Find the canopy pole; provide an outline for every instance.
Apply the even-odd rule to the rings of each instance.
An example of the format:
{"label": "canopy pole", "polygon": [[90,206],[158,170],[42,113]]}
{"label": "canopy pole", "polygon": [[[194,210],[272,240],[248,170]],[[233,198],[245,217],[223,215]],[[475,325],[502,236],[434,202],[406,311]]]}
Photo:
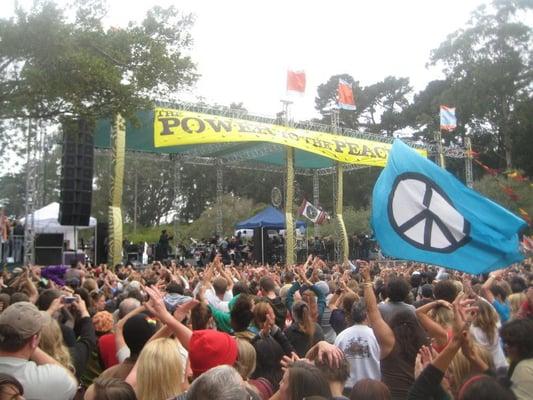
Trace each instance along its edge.
{"label": "canopy pole", "polygon": [[219,160],[216,164],[216,233],[221,239],[224,233],[223,228],[223,212],[222,208],[223,196],[223,175],[222,164]]}
{"label": "canopy pole", "polygon": [[348,262],[349,249],[349,245],[347,232],[343,218],[343,170],[344,168],[342,164],[338,163],[336,165],[336,188],[334,189],[337,193],[336,198],[335,210],[336,214],[336,220],[339,231],[340,249],[342,263]]}
{"label": "canopy pole", "polygon": [[112,161],[112,177],[110,193],[111,204],[108,208],[109,236],[109,259],[110,269],[114,270],[114,266],[118,264],[122,261],[122,244],[123,240],[122,209],[121,211],[123,187],[125,155],[125,140],[126,136],[125,121],[123,117],[117,114],[114,119],[111,131]]}
{"label": "canopy pole", "polygon": [[465,171],[466,183],[469,188],[473,188],[473,180],[472,151],[472,147],[471,140],[470,136],[465,136],[466,157],[465,162]]}
{"label": "canopy pole", "polygon": [[[294,148],[287,145],[286,156],[286,168],[285,219],[286,223],[285,242],[285,259],[288,266],[293,265],[295,261],[295,236],[293,215],[294,193]],[[289,106],[292,102],[286,100],[282,100],[284,111],[284,118],[285,126],[289,126]]]}

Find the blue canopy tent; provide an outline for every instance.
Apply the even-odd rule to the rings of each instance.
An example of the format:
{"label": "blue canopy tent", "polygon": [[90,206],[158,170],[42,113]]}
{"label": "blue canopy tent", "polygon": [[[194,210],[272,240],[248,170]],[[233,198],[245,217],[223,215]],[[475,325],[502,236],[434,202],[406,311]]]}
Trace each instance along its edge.
{"label": "blue canopy tent", "polygon": [[[242,221],[236,224],[236,229],[261,229],[261,253],[262,263],[264,263],[264,229],[280,230],[286,228],[285,221],[285,215],[275,207],[269,206],[255,215],[244,221]],[[296,228],[307,227],[304,221],[296,221],[295,224]]]}

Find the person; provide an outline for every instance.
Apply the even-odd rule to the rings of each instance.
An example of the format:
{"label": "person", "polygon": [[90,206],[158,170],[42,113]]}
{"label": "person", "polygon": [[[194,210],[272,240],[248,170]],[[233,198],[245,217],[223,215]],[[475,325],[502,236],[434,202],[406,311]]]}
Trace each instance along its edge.
{"label": "person", "polygon": [[418,308],[424,305],[433,301],[433,286],[430,284],[425,284],[421,286],[420,291],[420,299],[414,302],[413,307]]}
{"label": "person", "polygon": [[415,307],[412,305],[405,302],[409,296],[410,288],[409,283],[403,278],[397,277],[392,279],[387,283],[386,290],[389,301],[380,303],[378,306],[380,312],[385,322],[389,324],[393,317],[398,313],[402,311],[407,311],[415,313]]}
{"label": "person", "polygon": [[380,363],[380,347],[373,331],[368,325],[368,318],[366,305],[364,300],[359,300],[353,304],[351,312],[351,318],[353,325],[340,333],[335,340],[335,345],[343,351],[350,365],[350,376],[346,383],[345,390],[349,393],[355,383],[362,379],[367,378],[381,380]]}
{"label": "person", "polygon": [[262,277],[259,282],[260,291],[263,298],[267,300],[271,306],[274,311],[275,315],[275,320],[276,324],[280,329],[285,330],[285,323],[287,312],[287,308],[279,296],[276,295],[275,290],[276,286],[274,280],[270,277]]}
{"label": "person", "polygon": [[438,299],[424,305],[416,309],[416,315],[421,325],[433,340],[432,347],[438,352],[442,351],[449,342],[453,336],[453,328],[452,330],[453,316],[452,305],[444,299]]}
{"label": "person", "polygon": [[255,335],[251,342],[256,351],[257,357],[257,363],[256,368],[252,376],[255,379],[262,377],[268,379],[276,391],[283,374],[280,363],[284,356],[290,356],[294,350],[288,339],[280,329],[275,324],[275,315],[269,303],[261,302],[255,305],[253,310],[255,326],[259,329],[259,333]]}
{"label": "person", "polygon": [[347,400],[347,397],[343,396],[343,393],[346,382],[350,375],[350,366],[346,358],[343,353],[340,360],[336,363],[329,362],[326,357],[319,359],[317,351],[310,351],[305,357],[314,363],[314,364],[320,371],[328,382],[332,397],[332,400]]}
{"label": "person", "polygon": [[247,390],[242,378],[236,370],[230,366],[222,365],[211,369],[203,374],[193,382],[188,392],[186,399],[189,400],[251,400],[252,398]]}
{"label": "person", "polygon": [[392,400],[391,394],[387,386],[383,383],[379,381],[370,379],[363,379],[356,383],[353,388],[350,395],[350,400]]}
{"label": "person", "polygon": [[475,342],[477,343],[490,354],[493,363],[496,369],[505,369],[509,366],[504,354],[498,330],[499,330],[499,319],[498,315],[492,306],[486,300],[478,300],[476,303],[478,310],[476,317],[470,327],[470,333]]}
{"label": "person", "polygon": [[24,392],[29,399],[48,399],[69,400],[73,398],[77,389],[77,382],[74,376],[58,362],[38,347],[40,334],[43,324],[43,318],[35,305],[27,302],[19,302],[11,305],[0,314],[0,372],[10,374],[22,384]]}
{"label": "person", "polygon": [[292,307],[292,312],[293,322],[284,332],[295,351],[300,358],[304,357],[308,350],[320,341],[324,340],[324,335],[320,326],[320,325],[312,320],[311,311],[308,304],[302,301],[296,301]]}
{"label": "person", "polygon": [[173,236],[169,236],[167,232],[167,230],[162,230],[159,240],[159,246],[161,253],[161,257],[163,260],[168,258],[169,254],[169,250],[171,249],[169,244],[170,240],[173,240]]}
{"label": "person", "polygon": [[523,400],[530,399],[533,392],[533,319],[517,319],[504,324],[500,331],[500,335],[504,344],[504,348],[510,361],[510,366],[508,375],[512,383],[511,388],[518,400]]}
{"label": "person", "polygon": [[167,338],[158,338],[146,344],[140,354],[137,363],[137,380],[136,391],[139,400],[166,400],[183,392],[185,380],[183,362],[179,350],[178,345],[174,340]]}
{"label": "person", "polygon": [[392,399],[405,399],[410,387],[414,381],[414,371],[416,356],[419,348],[426,343],[426,334],[411,310],[405,309],[394,313],[389,326],[384,320],[377,306],[368,263],[364,262],[359,266],[363,280],[364,297],[367,307],[369,321],[378,341],[380,348],[381,371],[383,383],[387,386]]}
{"label": "person", "polygon": [[286,370],[281,381],[279,390],[274,398],[281,400],[299,400],[313,396],[322,396],[327,399],[331,398],[331,392],[327,381],[319,369],[315,366],[305,361],[296,361],[289,366]]}
{"label": "person", "polygon": [[131,386],[123,380],[114,378],[97,378],[89,387],[85,393],[83,400],[138,400],[135,392]]}
{"label": "person", "polygon": [[20,382],[12,376],[8,374],[0,373],[0,400],[24,400],[24,390]]}
{"label": "person", "polygon": [[487,300],[496,310],[499,316],[501,323],[503,324],[509,320],[511,314],[511,310],[510,305],[507,299],[507,295],[504,289],[499,285],[495,283],[495,280],[501,280],[504,270],[498,270],[500,271],[491,272],[488,279],[486,281],[482,286],[482,294]]}

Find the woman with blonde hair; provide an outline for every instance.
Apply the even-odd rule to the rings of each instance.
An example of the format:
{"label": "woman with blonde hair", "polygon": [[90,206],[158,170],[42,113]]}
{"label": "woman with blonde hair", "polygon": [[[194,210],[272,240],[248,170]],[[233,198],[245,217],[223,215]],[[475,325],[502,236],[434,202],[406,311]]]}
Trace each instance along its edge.
{"label": "woman with blonde hair", "polygon": [[499,334],[498,332],[501,324],[500,324],[498,315],[494,308],[489,303],[484,300],[478,300],[476,304],[478,311],[476,316],[470,328],[470,333],[476,343],[490,354],[491,360],[496,369],[508,367],[508,363],[504,354]]}
{"label": "woman with blonde hair", "polygon": [[53,318],[52,318],[48,312],[40,311],[44,322],[41,331],[39,346],[41,349],[60,363],[64,367],[73,374],[75,374],[75,369],[68,349],[63,340],[62,332],[58,322]]}
{"label": "woman with blonde hair", "polygon": [[517,318],[519,314],[521,306],[525,303],[527,299],[527,295],[523,292],[519,292],[521,293],[514,293],[510,295],[508,299],[511,309],[511,314],[510,319],[513,320]]}
{"label": "woman with blonde hair", "polygon": [[453,336],[453,332],[452,325],[454,320],[454,316],[451,304],[448,301],[440,299],[426,304],[416,309],[416,315],[418,318],[421,325],[433,340],[432,347],[439,353],[445,348]]}
{"label": "woman with blonde hair", "polygon": [[238,350],[238,356],[237,360],[233,366],[241,376],[245,383],[249,388],[260,396],[262,400],[268,400],[273,394],[273,388],[269,381],[264,378],[250,379],[256,367],[256,362],[257,358],[255,349],[248,340],[240,338],[236,339]]}
{"label": "woman with blonde hair", "polygon": [[183,363],[179,350],[179,346],[176,341],[168,338],[160,338],[147,343],[141,352],[137,361],[136,384],[136,389],[138,400],[165,400],[178,395],[182,393],[184,384]]}

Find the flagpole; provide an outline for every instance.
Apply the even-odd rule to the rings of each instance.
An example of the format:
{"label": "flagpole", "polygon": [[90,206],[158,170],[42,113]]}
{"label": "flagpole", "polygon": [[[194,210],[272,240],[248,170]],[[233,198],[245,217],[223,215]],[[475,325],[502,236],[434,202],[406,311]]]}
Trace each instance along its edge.
{"label": "flagpole", "polygon": [[[285,218],[286,222],[285,245],[286,265],[293,265],[295,260],[294,254],[295,246],[295,237],[293,215],[294,191],[294,148],[290,146],[287,146],[286,151],[286,182],[285,205]],[[292,102],[285,100],[281,100],[284,112],[284,124],[287,128],[289,125],[289,107]]]}
{"label": "flagpole", "polygon": [[435,138],[437,149],[437,162],[440,167],[445,168],[446,168],[445,161],[445,159],[443,151],[442,140],[441,132],[442,131],[438,130],[435,133]]}
{"label": "flagpole", "polygon": [[465,145],[467,153],[467,155],[465,161],[465,178],[467,186],[471,188],[473,187],[473,177],[472,154],[472,149],[471,140],[469,136],[465,136]]}

